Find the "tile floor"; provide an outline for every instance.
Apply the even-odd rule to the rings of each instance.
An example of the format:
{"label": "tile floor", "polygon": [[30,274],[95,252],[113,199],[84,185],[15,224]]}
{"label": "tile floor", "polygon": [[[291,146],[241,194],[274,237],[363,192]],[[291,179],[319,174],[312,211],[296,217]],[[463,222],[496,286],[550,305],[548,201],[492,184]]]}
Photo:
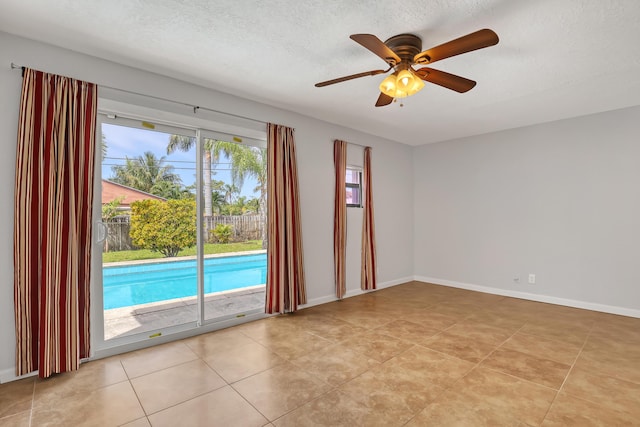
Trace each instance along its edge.
{"label": "tile floor", "polygon": [[640,426],[640,319],[618,316],[413,282],[372,293],[180,341],[84,364],[79,371],[43,380],[31,378],[0,385],[0,426],[80,425],[113,426],[406,426]]}

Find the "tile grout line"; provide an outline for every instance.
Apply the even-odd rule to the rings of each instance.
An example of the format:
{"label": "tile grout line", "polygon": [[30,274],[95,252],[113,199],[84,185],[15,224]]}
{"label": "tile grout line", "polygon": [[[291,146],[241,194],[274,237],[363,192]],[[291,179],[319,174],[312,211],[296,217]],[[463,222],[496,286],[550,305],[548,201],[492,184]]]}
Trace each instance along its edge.
{"label": "tile grout line", "polygon": [[[273,421],[271,420],[257,408],[253,404],[247,400],[245,396],[232,385],[236,383],[264,372],[271,368],[266,369],[257,373],[253,374],[234,382],[230,382],[225,379],[216,369],[207,362],[202,357],[198,355],[204,363],[212,369],[216,374],[220,376],[230,389],[239,396],[258,413],[264,417],[270,425]],[[254,343],[264,348],[272,353],[277,354],[254,339],[246,334],[240,329],[238,332],[249,339]]]}
{"label": "tile grout line", "polygon": [[[149,420],[149,416],[157,414],[161,412],[180,405],[213,392],[221,389],[225,387],[224,385],[220,387],[213,389],[192,397],[188,399],[171,405],[149,414],[145,410],[135,389],[131,383],[131,386],[145,415],[145,417],[151,426],[151,421]],[[231,384],[227,382],[224,378],[199,355],[194,352],[198,358],[193,360],[184,362],[139,376],[133,379],[139,378],[168,369],[188,363],[192,362],[199,359],[200,360],[225,382],[226,386],[231,387]],[[185,343],[186,346],[192,351],[194,350]],[[244,397],[234,389],[233,390],[242,397]],[[129,378],[129,383],[131,380]]]}
{"label": "tile grout line", "polygon": [[543,419],[543,423],[558,397],[575,366],[587,343],[590,337],[593,330],[594,325],[591,325],[590,329],[578,353],[570,367],[561,385],[557,391],[555,396],[548,408]]}
{"label": "tile grout line", "polygon": [[[273,424],[275,421],[296,410],[300,407],[316,399],[312,399],[304,403],[298,407],[286,412],[277,418],[272,420],[263,413],[254,405],[241,393],[234,387],[234,384],[263,373],[280,365],[277,365],[252,374],[233,382],[227,382],[212,366],[211,368],[219,375],[220,375],[230,388],[246,402],[268,421],[268,424]],[[285,362],[282,364],[290,363],[297,367],[292,361],[281,356],[266,346],[240,330],[241,334],[267,350],[281,358]],[[333,390],[333,389],[318,396],[318,398]],[[208,366],[210,366],[207,362],[203,360]]]}
{"label": "tile grout line", "polygon": [[[121,357],[119,357],[118,360],[123,371],[124,371],[127,378],[128,383],[135,395],[139,405],[142,410],[144,414],[144,417],[151,426],[151,423],[148,417],[148,415],[140,399],[136,390],[131,381],[129,374],[125,368]],[[131,420],[127,422],[131,422],[136,420]]]}
{"label": "tile grout line", "polygon": [[[512,334],[504,340],[499,344],[489,353],[472,367],[468,372],[461,376],[444,389],[443,393],[450,390],[459,382],[468,375],[475,370],[489,357],[499,348],[521,330],[526,324],[526,322]],[[521,379],[512,375],[508,375],[519,380]],[[464,360],[463,358],[458,360]],[[452,356],[448,355],[451,357],[456,357]],[[503,374],[505,373],[499,372]],[[451,392],[455,393],[454,391]]]}
{"label": "tile grout line", "polygon": [[[513,334],[509,336],[494,348],[494,349],[478,362],[468,371],[463,375],[458,378],[446,387],[443,387],[442,393],[433,400],[435,401],[441,396],[448,391],[452,389],[454,385],[460,381],[470,373],[480,366],[481,363],[485,360],[506,342],[510,339],[524,327],[524,323],[521,327],[516,330]],[[437,350],[432,349],[425,346],[423,347],[442,355],[466,362],[471,363],[470,361],[463,359],[457,357]],[[406,425],[428,407],[432,402],[431,402],[425,406],[415,413],[404,425]],[[440,333],[444,332],[459,323],[458,321],[456,324],[450,326],[434,336],[440,335]],[[469,316],[467,316],[461,321],[467,320]]]}
{"label": "tile grout line", "polygon": [[32,393],[31,406],[29,416],[29,427],[31,427],[33,422],[33,415],[35,403],[35,399],[36,385],[37,377],[33,382],[33,388]]}

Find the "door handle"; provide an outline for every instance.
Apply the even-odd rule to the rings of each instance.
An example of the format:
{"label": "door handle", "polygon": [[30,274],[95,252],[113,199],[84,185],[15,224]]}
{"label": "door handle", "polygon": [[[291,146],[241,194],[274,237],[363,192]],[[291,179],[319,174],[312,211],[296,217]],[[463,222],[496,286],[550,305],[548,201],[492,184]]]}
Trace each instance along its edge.
{"label": "door handle", "polygon": [[108,233],[108,226],[101,221],[96,221],[95,224],[97,232],[96,233],[97,240],[96,241],[97,244],[104,242],[106,240]]}

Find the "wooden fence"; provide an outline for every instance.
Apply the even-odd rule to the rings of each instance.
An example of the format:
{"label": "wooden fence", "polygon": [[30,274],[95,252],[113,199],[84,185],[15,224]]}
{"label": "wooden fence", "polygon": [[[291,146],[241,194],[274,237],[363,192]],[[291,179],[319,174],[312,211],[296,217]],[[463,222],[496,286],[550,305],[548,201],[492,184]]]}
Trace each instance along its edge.
{"label": "wooden fence", "polygon": [[[222,216],[215,215],[204,219],[207,221],[209,235],[204,235],[206,242],[216,242],[215,236],[209,231],[214,229],[217,224],[227,224],[233,227],[232,241],[236,241],[257,240],[261,238],[264,225],[260,215]],[[104,252],[109,252],[138,249],[132,242],[129,234],[130,228],[130,217],[126,215],[116,217],[104,222],[107,228],[108,232],[103,248]]]}
{"label": "wooden fence", "polygon": [[[210,232],[215,229],[216,225],[219,224],[231,225],[233,228],[233,236],[232,240],[242,241],[249,240],[256,240],[260,239],[263,225],[260,215],[236,215],[230,216],[214,215],[214,216],[206,218]],[[209,236],[209,241],[215,241],[215,236]]]}
{"label": "wooden fence", "polygon": [[128,250],[139,249],[133,244],[129,234],[130,228],[130,217],[127,215],[122,215],[110,219],[104,222],[107,229],[107,236],[104,242],[103,251],[108,252]]}

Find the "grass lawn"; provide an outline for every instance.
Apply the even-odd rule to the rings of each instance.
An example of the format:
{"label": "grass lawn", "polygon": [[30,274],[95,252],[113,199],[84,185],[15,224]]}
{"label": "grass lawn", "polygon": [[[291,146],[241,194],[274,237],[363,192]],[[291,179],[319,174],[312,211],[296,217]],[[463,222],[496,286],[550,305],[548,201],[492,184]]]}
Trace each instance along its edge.
{"label": "grass lawn", "polygon": [[[110,252],[103,253],[103,263],[115,262],[165,258],[161,253],[143,249],[137,250]],[[231,252],[238,252],[256,250],[262,249],[262,240],[252,240],[245,242],[221,244],[210,244],[208,243],[204,245],[204,251],[205,255],[212,254],[217,254]],[[182,250],[178,253],[178,257],[185,256],[191,256],[196,255],[196,246]]]}

